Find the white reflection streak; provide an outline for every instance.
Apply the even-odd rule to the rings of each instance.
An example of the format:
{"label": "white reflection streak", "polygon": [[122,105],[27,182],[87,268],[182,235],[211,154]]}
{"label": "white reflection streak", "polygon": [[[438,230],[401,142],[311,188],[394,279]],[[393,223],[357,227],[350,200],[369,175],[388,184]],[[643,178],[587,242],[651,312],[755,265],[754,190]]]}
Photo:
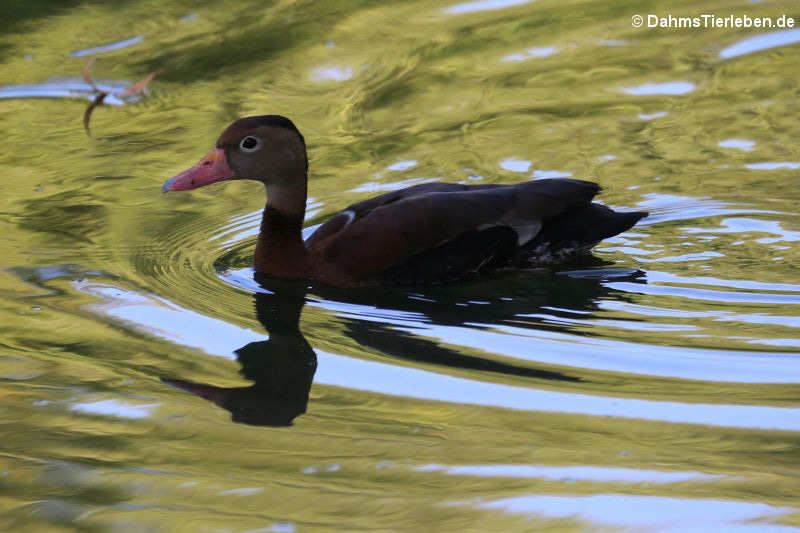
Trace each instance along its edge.
{"label": "white reflection streak", "polygon": [[657,83],[648,83],[640,86],[623,88],[621,90],[627,94],[639,96],[648,95],[681,95],[693,91],[695,87],[694,83],[683,81],[675,81],[656,84]]}
{"label": "white reflection streak", "polygon": [[[467,324],[484,328],[492,328],[496,331],[478,330],[445,326],[437,326],[433,335],[442,341],[527,360],[599,370],[708,381],[725,381],[743,383],[800,383],[800,367],[797,363],[797,354],[785,354],[766,352],[741,352],[720,350],[688,349],[665,346],[646,345],[589,337],[579,337],[563,333],[506,326],[494,326],[487,324]],[[420,335],[419,331],[406,330]]]}
{"label": "white reflection streak", "polygon": [[791,304],[796,305],[800,304],[800,296],[792,294],[753,293],[709,290],[692,287],[680,287],[668,285],[659,285],[625,282],[611,282],[604,285],[608,288],[625,292],[652,295],[660,295],[675,296],[695,300],[705,300],[717,302],[760,304]]}
{"label": "white reflection streak", "polygon": [[650,224],[661,222],[699,218],[706,220],[713,216],[721,215],[748,214],[756,213],[769,214],[782,214],[781,212],[740,207],[722,202],[712,200],[706,197],[690,197],[653,193],[644,194],[645,199],[637,203],[637,207],[641,208],[650,212],[646,220]]}
{"label": "white reflection streak", "polygon": [[95,47],[77,50],[70,53],[71,57],[79,57],[117,50],[140,43],[144,40],[144,35],[139,35],[134,37],[127,39],[99,46]]}
{"label": "white reflection streak", "polygon": [[393,164],[387,167],[387,170],[396,171],[404,171],[409,169],[417,165],[419,163],[415,160],[406,160],[404,161],[400,161]]}
{"label": "white reflection streak", "polygon": [[[800,241],[800,231],[793,231],[784,229],[779,221],[773,220],[764,220],[741,217],[725,219],[721,222],[719,227],[713,228],[693,227],[681,228],[684,232],[691,233],[765,233],[780,236],[775,238],[760,238],[755,241],[764,244],[769,244],[777,242],[795,242]],[[800,291],[800,285],[788,286],[790,285],[784,285],[775,290],[789,290]]]}
{"label": "white reflection streak", "polygon": [[743,151],[751,151],[755,145],[754,141],[739,139],[726,139],[718,142],[718,144],[720,147],[737,149]]}
{"label": "white reflection streak", "polygon": [[637,116],[642,120],[651,120],[664,117],[668,115],[668,112],[655,112],[650,114],[646,114],[642,113]]}
{"label": "white reflection streak", "polygon": [[[0,87],[0,98],[7,99],[44,98],[84,98],[92,101],[96,95],[94,88],[80,78],[52,78],[42,83],[29,85],[12,85]],[[124,100],[113,93],[121,91],[132,83],[125,80],[117,80],[109,81],[97,81],[96,86],[102,91],[109,93],[103,104],[122,106],[126,104]]]}
{"label": "white reflection streak", "polygon": [[346,81],[352,78],[354,74],[354,69],[350,66],[338,66],[328,65],[326,66],[320,66],[312,69],[310,75],[311,80],[319,82],[324,81]]}
{"label": "white reflection streak", "polygon": [[752,523],[753,520],[762,520],[795,511],[791,508],[770,506],[766,504],[723,500],[679,498],[614,494],[588,495],[540,495],[518,496],[490,502],[479,502],[476,506],[487,509],[496,509],[514,513],[533,514],[549,518],[571,518],[609,527],[618,527],[662,533],[678,533],[722,531],[740,533],[798,533],[800,529],[794,527],[765,523]]}
{"label": "white reflection streak", "polygon": [[535,170],[532,174],[533,179],[547,179],[567,177],[572,177],[572,172],[567,172],[555,170]]}
{"label": "white reflection streak", "polygon": [[426,178],[418,177],[404,180],[385,183],[373,182],[368,182],[349,190],[352,192],[365,192],[390,191],[399,190],[408,187],[425,183],[440,181],[440,178]]}
{"label": "white reflection streak", "polygon": [[790,169],[795,170],[800,168],[800,162],[784,161],[782,162],[766,162],[760,163],[746,164],[744,167],[753,170],[767,170]]}
{"label": "white reflection streak", "polygon": [[558,49],[554,46],[549,46],[547,47],[538,47],[530,48],[521,53],[512,53],[501,58],[501,61],[508,62],[517,62],[524,61],[531,58],[544,57],[554,54]]}
{"label": "white reflection streak", "polygon": [[779,31],[764,34],[742,40],[737,43],[722,50],[719,55],[722,59],[727,59],[760,51],[776,47],[784,46],[800,42],[800,29],[795,29],[791,30]]}
{"label": "white reflection streak", "polygon": [[[498,407],[524,410],[644,419],[657,421],[739,427],[800,431],[800,409],[741,405],[712,405],[598,396],[541,390],[477,381],[410,368],[352,358],[315,349],[319,362],[314,382],[329,385],[390,395],[473,405]],[[185,309],[163,299],[104,284],[74,281],[73,285],[80,291],[102,298],[106,302],[87,306],[90,310],[119,319],[131,326],[176,343],[200,349],[208,354],[234,359],[234,351],[250,341],[267,339],[265,335]]]}
{"label": "white reflection streak", "polygon": [[469,380],[410,368],[354,359],[317,350],[320,364],[315,378],[315,382],[392,395],[473,405],[490,406],[524,410],[630,418],[679,423],[704,424],[731,427],[741,427],[800,431],[800,409],[753,406],[711,405],[608,397],[540,390]]}
{"label": "white reflection streak", "polygon": [[[707,381],[725,381],[743,383],[800,383],[800,367],[797,363],[797,354],[783,353],[693,349],[648,345],[591,337],[578,337],[565,333],[492,324],[468,323],[463,326],[450,326],[424,323],[399,313],[393,317],[387,316],[387,311],[378,312],[373,308],[363,306],[325,301],[311,303],[356,319],[377,321],[395,326],[397,330],[432,339],[447,344],[477,349],[499,355],[532,361],[598,370]],[[666,286],[648,285],[625,282],[627,292],[634,292],[642,287],[671,288]],[[615,286],[624,282],[615,282],[607,285]]]}
{"label": "white reflection streak", "polygon": [[499,166],[504,169],[515,172],[527,172],[532,164],[530,160],[522,160],[511,157],[500,161]]}
{"label": "white reflection streak", "polygon": [[462,3],[451,6],[445,9],[445,12],[452,14],[461,14],[479,11],[493,10],[516,6],[528,3],[533,0],[477,0],[477,1]]}
{"label": "white reflection streak", "polygon": [[99,400],[101,401],[76,403],[71,406],[72,410],[90,414],[118,416],[118,417],[134,419],[145,418],[150,416],[152,410],[156,408],[159,404],[132,404],[116,400]]}
{"label": "white reflection streak", "polygon": [[539,478],[560,481],[621,482],[626,483],[672,483],[688,481],[707,481],[720,479],[726,476],[713,475],[697,472],[675,472],[615,467],[604,467],[577,465],[569,466],[556,466],[513,464],[485,465],[467,465],[447,466],[436,464],[427,464],[414,469],[421,472],[441,472],[451,475],[462,475],[486,477]]}

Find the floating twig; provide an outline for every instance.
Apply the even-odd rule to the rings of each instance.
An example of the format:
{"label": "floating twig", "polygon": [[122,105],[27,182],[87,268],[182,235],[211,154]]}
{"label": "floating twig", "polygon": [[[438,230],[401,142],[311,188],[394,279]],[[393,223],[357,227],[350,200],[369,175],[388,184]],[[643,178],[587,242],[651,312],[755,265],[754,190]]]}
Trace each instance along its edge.
{"label": "floating twig", "polygon": [[98,106],[102,104],[104,100],[108,93],[100,91],[86,109],[83,118],[83,122],[84,128],[88,137],[91,138],[90,127],[89,123],[91,115],[94,109]]}

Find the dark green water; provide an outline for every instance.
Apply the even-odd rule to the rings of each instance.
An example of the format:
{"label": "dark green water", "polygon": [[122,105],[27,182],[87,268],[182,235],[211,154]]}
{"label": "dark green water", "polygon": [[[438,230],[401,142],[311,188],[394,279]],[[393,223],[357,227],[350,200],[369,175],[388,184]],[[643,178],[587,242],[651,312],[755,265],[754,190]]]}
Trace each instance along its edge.
{"label": "dark green water", "polygon": [[[7,531],[253,532],[358,531],[600,531],[789,533],[800,531],[800,190],[798,29],[632,28],[632,15],[800,17],[796,2],[495,2],[391,2],[6,2],[0,10],[0,133],[0,526]],[[181,194],[161,195],[160,184],[204,155],[222,128],[239,116],[269,113],[289,115],[303,131],[310,149],[309,228],[356,200],[424,180],[505,183],[569,175],[599,182],[607,205],[651,211],[638,227],[597,247],[594,260],[437,288],[351,291],[256,284],[249,267],[264,198],[260,185],[235,181]],[[101,88],[119,90],[156,69],[163,69],[138,102],[111,97],[93,113],[91,140],[80,120],[91,97],[80,71],[89,57],[98,57],[91,71]]]}

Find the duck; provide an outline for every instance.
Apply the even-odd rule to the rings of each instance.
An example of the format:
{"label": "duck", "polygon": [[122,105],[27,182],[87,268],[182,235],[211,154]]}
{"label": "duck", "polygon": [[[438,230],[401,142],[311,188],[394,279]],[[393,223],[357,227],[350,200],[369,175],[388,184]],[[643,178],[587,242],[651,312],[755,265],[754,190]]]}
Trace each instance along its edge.
{"label": "duck", "polygon": [[223,181],[245,179],[263,182],[267,196],[252,264],[257,274],[271,278],[319,283],[341,288],[383,285],[436,284],[456,281],[503,269],[532,268],[555,264],[577,254],[585,254],[600,241],[626,231],[648,214],[641,211],[619,212],[592,200],[602,190],[597,183],[571,178],[534,179],[514,184],[472,184],[428,182],[392,191],[353,204],[329,218],[304,240],[302,234],[307,198],[309,166],[305,138],[291,120],[278,114],[238,118],[220,134],[215,147],[195,165],[164,182],[162,192],[191,190]]}

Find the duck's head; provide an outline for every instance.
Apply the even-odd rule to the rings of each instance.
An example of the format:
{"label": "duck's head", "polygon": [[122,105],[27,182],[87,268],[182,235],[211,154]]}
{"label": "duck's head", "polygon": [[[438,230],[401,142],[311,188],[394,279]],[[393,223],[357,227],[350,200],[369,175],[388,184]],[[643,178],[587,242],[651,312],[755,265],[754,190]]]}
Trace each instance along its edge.
{"label": "duck's head", "polygon": [[193,189],[224,180],[239,179],[252,179],[262,181],[267,185],[288,186],[304,186],[308,165],[304,138],[290,119],[279,115],[266,115],[239,119],[227,127],[220,136],[214,148],[194,166],[166,181],[162,187],[162,192]]}

